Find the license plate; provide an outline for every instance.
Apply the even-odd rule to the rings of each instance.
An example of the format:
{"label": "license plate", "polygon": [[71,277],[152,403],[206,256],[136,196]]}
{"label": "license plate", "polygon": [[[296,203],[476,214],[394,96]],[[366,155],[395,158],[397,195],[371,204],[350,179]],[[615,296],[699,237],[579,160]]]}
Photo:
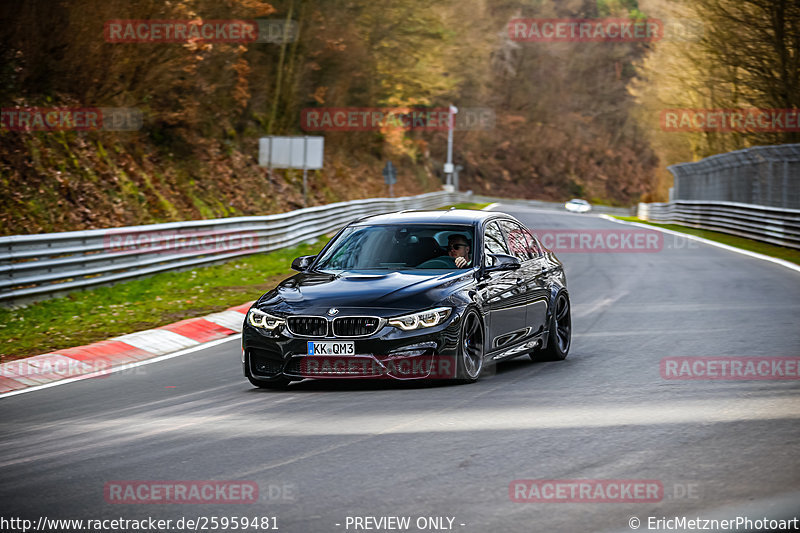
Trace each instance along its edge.
{"label": "license plate", "polygon": [[354,342],[350,341],[346,342],[316,341],[307,341],[307,355],[355,355]]}

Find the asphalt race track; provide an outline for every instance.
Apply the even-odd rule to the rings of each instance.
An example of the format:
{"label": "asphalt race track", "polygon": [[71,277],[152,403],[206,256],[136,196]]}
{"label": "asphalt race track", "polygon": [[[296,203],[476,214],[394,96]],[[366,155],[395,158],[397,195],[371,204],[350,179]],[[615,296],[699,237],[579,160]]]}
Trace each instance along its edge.
{"label": "asphalt race track", "polygon": [[[800,356],[800,274],[782,266],[661,233],[660,251],[627,253],[558,253],[566,268],[573,307],[574,344],[566,361],[531,363],[527,357],[504,363],[473,385],[449,386],[387,382],[303,381],[282,392],[254,390],[241,374],[239,336],[194,353],[102,377],[0,399],[0,504],[6,517],[88,518],[275,517],[282,533],[357,531],[353,517],[411,516],[410,531],[435,530],[415,526],[418,517],[447,517],[439,527],[466,532],[561,532],[630,531],[629,520],[637,516],[645,532],[647,517],[791,518],[800,508],[800,380],[668,380],[661,377],[660,360],[674,356]],[[119,480],[247,480],[259,485],[259,501],[251,504],[108,504],[103,487]],[[508,488],[517,480],[657,480],[664,489],[658,502],[513,502]],[[600,229],[625,232],[627,227],[598,217],[509,207],[508,211],[534,229]]]}

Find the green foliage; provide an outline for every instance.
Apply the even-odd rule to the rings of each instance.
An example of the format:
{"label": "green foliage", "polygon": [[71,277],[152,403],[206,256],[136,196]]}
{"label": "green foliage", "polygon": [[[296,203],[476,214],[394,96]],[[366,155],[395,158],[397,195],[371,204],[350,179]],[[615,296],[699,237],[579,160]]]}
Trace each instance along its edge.
{"label": "green foliage", "polygon": [[458,209],[462,209],[481,210],[491,204],[487,203],[480,203],[469,202],[465,203],[459,203],[439,208],[441,210],[448,210],[452,208]]}
{"label": "green foliage", "polygon": [[639,9],[638,0],[596,0],[598,16],[603,17],[619,16],[624,15],[633,18],[642,18],[643,13]]}

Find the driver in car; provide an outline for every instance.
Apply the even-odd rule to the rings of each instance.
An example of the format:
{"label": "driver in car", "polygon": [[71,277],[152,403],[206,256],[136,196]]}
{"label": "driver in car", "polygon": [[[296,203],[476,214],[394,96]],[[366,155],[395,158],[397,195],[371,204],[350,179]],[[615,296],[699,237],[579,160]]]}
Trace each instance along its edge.
{"label": "driver in car", "polygon": [[466,268],[471,265],[470,246],[464,235],[454,234],[448,237],[448,245],[447,247],[448,255],[454,259],[456,267],[461,268]]}

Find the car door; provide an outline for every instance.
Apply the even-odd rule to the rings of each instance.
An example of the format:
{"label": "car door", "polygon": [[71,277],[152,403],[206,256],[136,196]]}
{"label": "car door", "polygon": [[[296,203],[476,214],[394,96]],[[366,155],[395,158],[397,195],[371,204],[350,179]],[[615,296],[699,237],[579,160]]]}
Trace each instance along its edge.
{"label": "car door", "polygon": [[514,221],[507,220],[500,223],[506,235],[511,253],[521,261],[522,266],[518,272],[517,282],[524,293],[526,298],[526,325],[530,328],[528,336],[542,332],[546,326],[547,307],[549,295],[546,280],[546,262],[539,245],[532,233],[522,225]]}
{"label": "car door", "polygon": [[[487,352],[492,352],[500,350],[505,346],[510,346],[523,335],[526,329],[526,296],[517,283],[518,271],[498,271],[486,273],[477,286],[488,318],[487,329]],[[509,254],[506,239],[496,219],[487,223],[484,228],[482,260],[485,266],[491,266],[492,260],[488,254],[495,253]]]}

